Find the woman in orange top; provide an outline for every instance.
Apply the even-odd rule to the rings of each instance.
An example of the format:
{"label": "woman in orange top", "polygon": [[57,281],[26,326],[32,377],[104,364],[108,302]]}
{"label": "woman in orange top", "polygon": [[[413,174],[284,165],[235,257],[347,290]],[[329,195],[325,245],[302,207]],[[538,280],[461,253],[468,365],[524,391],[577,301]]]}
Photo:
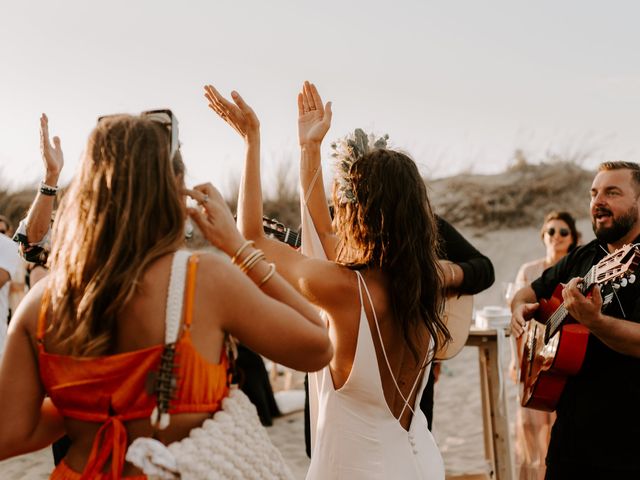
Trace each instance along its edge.
{"label": "woman in orange top", "polygon": [[183,182],[173,172],[171,160],[176,154],[169,125],[147,118],[122,115],[102,119],[91,134],[80,169],[63,200],[54,225],[50,276],[32,289],[21,304],[12,323],[5,353],[0,365],[0,459],[42,448],[66,433],[71,439],[70,450],[51,478],[116,478],[140,475],[140,471],[124,460],[125,449],[137,437],[154,435],[165,444],[183,438],[215,411],[226,393],[226,361],[222,342],[229,333],[257,352],[297,370],[318,370],[330,360],[333,351],[325,328],[314,309],[280,277],[242,237],[218,192],[212,191],[212,199],[201,199],[208,207],[206,216],[197,211],[189,212],[217,246],[245,268],[246,275],[219,255],[203,254],[189,258],[180,336],[176,346],[178,376],[175,397],[169,404],[170,426],[157,432],[150,424],[150,414],[157,403],[154,392],[145,390],[145,382],[158,368],[164,344],[168,286],[172,270],[185,255],[174,255],[182,245],[186,215]]}

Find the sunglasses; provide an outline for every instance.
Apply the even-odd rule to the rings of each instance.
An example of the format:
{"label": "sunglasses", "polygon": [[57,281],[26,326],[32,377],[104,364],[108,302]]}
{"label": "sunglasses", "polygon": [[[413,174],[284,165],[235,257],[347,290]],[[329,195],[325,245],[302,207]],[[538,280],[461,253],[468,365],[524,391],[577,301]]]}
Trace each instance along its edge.
{"label": "sunglasses", "polygon": [[[568,229],[564,228],[560,228],[560,229],[556,231],[559,233],[561,237],[566,237],[570,235],[570,231]],[[547,228],[546,232],[550,237],[554,236],[556,232],[555,228],[552,227],[548,229]]]}
{"label": "sunglasses", "polygon": [[[170,133],[170,158],[172,159],[180,147],[179,140],[178,122],[177,118],[170,109],[160,109],[156,110],[153,110],[141,112],[140,116],[146,118],[163,126]],[[106,115],[98,117],[98,123],[107,118],[116,116],[119,114],[114,114],[112,115]]]}

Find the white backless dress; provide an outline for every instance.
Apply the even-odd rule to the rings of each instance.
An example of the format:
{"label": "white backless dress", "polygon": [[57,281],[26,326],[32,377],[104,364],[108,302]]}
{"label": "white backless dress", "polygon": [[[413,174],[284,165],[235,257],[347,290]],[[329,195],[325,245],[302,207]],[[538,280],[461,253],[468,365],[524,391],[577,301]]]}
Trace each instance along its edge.
{"label": "white backless dress", "polygon": [[[430,365],[420,372],[412,388],[418,388],[414,404],[410,405],[405,401],[405,407],[414,411],[409,430],[405,430],[389,409],[384,394],[379,370],[388,368],[395,382],[382,341],[376,316],[368,289],[360,273],[356,271],[360,295],[360,316],[356,350],[352,369],[344,386],[335,390],[329,366],[310,375],[310,396],[312,404],[312,441],[313,447],[310,466],[306,478],[310,480],[326,480],[339,479],[362,480],[390,479],[405,480],[418,479],[441,480],[445,478],[443,460],[428,426],[426,418],[418,406],[427,381]],[[372,334],[363,303],[363,290],[371,307],[377,332],[372,333],[379,335],[386,364],[378,365]]]}

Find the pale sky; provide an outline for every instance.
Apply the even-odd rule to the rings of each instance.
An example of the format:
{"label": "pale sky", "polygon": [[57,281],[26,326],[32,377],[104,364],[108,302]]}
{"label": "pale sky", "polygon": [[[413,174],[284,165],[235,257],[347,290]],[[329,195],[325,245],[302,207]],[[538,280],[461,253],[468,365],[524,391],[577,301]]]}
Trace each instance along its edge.
{"label": "pale sky", "polygon": [[327,137],[324,162],[330,173],[329,142],[357,127],[391,136],[391,145],[411,153],[426,176],[439,176],[459,172],[493,173],[506,167],[518,147],[537,160],[547,152],[590,152],[587,167],[606,159],[640,160],[640,27],[640,4],[633,1],[571,0],[506,1],[307,1],[303,0],[239,1],[41,1],[13,2],[1,0],[0,36],[0,186],[17,187],[40,180],[42,170],[38,141],[39,114],[48,113],[51,133],[61,136],[66,162],[62,184],[73,176],[89,133],[98,115],[170,107],[180,120],[180,135],[191,184],[209,180],[226,192],[231,180],[239,178],[244,146],[236,133],[208,110],[201,91],[204,83],[213,83],[224,94],[236,88],[257,111],[262,124],[264,179],[268,184],[279,161],[297,165],[296,94],[305,78],[315,82],[325,100],[334,101],[334,123]]}

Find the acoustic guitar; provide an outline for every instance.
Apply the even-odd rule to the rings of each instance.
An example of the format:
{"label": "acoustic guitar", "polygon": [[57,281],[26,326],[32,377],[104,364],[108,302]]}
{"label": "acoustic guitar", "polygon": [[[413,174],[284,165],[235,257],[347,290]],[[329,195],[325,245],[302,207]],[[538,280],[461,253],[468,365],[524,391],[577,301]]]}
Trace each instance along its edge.
{"label": "acoustic guitar", "polygon": [[445,310],[443,320],[447,327],[451,336],[451,341],[441,347],[439,351],[435,354],[435,359],[440,361],[450,359],[457,355],[465,345],[470,331],[473,314],[473,296],[469,295],[463,295],[459,297],[455,296],[447,297],[445,304]]}
{"label": "acoustic guitar", "polygon": [[[530,408],[547,411],[555,410],[568,378],[577,374],[581,369],[586,352],[589,334],[588,329],[571,318],[563,303],[562,295],[563,285],[558,285],[549,300],[541,299],[539,307],[533,319],[528,322],[523,350],[520,373],[521,405]],[[603,307],[611,302],[616,290],[634,282],[636,278],[634,272],[640,261],[640,249],[636,246],[628,244],[606,256],[585,275],[580,289],[584,295],[588,295],[592,288],[597,285],[601,286],[610,285],[614,291],[603,296]]]}
{"label": "acoustic guitar", "polygon": [[301,233],[285,226],[284,224],[275,219],[270,219],[267,217],[263,217],[263,230],[269,237],[274,238],[295,248],[299,248],[301,244]]}

